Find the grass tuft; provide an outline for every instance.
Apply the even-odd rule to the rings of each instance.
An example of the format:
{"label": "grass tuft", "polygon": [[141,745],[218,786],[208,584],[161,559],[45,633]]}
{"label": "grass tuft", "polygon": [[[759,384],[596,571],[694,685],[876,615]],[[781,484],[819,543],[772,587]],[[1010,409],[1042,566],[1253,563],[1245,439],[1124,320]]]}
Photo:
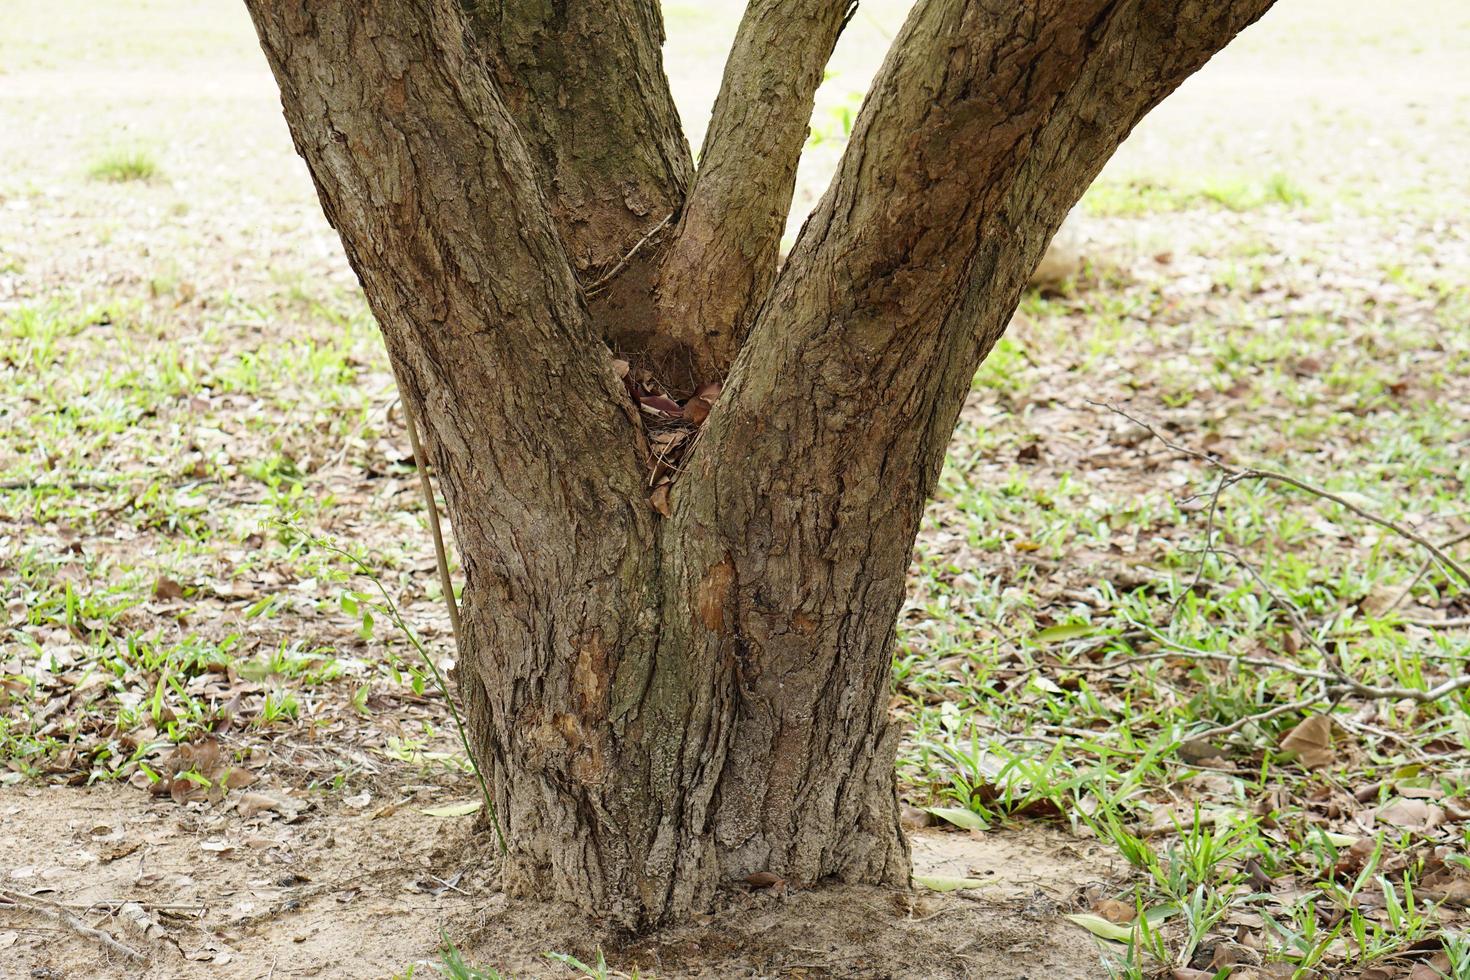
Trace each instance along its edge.
{"label": "grass tuft", "polygon": [[87,173],[90,179],[117,183],[126,182],[146,182],[155,179],[161,172],[158,162],[148,150],[137,147],[120,147],[110,149],[95,157],[88,166]]}

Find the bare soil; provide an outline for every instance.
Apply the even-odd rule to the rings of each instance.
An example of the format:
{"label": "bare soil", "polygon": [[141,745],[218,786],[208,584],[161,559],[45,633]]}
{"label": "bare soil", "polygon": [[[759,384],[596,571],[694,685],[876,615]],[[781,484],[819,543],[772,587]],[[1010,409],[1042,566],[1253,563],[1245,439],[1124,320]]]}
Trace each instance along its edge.
{"label": "bare soil", "polygon": [[[722,896],[717,911],[697,923],[633,941],[610,934],[595,922],[536,903],[510,902],[494,888],[494,839],[470,817],[425,822],[426,791],[396,786],[386,797],[320,805],[277,785],[259,794],[300,803],[300,812],[241,814],[241,805],[154,799],[127,786],[96,786],[84,793],[62,785],[0,789],[0,888],[62,904],[85,922],[148,956],[148,963],[131,963],[46,915],[0,907],[0,977],[192,978],[383,977],[402,973],[418,960],[436,961],[442,931],[452,935],[469,961],[493,963],[513,977],[567,977],[574,972],[544,954],[561,951],[595,964],[599,948],[618,969],[659,977],[892,977],[1087,978],[1101,974],[1096,946],[1086,933],[1059,918],[1120,871],[1099,845],[1038,826],[989,834],[922,830],[912,838],[916,874],[982,877],[986,886],[960,893],[904,892],[836,885],[788,894],[781,886],[735,890]],[[161,929],[138,931],[115,912],[125,900],[139,903]]]}

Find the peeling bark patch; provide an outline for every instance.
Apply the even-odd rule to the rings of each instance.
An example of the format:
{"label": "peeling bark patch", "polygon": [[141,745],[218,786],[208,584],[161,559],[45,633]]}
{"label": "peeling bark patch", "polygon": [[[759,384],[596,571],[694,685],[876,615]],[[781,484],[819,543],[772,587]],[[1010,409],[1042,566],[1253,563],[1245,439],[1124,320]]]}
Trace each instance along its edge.
{"label": "peeling bark patch", "polygon": [[574,676],[575,696],[578,713],[585,719],[599,720],[605,717],[610,674],[607,652],[604,646],[601,631],[597,630],[589,634],[579,646]]}
{"label": "peeling bark patch", "polygon": [[707,630],[717,633],[723,632],[725,627],[724,609],[730,599],[735,576],[732,562],[727,555],[724,560],[714,565],[706,572],[697,589],[697,607],[701,621]]}

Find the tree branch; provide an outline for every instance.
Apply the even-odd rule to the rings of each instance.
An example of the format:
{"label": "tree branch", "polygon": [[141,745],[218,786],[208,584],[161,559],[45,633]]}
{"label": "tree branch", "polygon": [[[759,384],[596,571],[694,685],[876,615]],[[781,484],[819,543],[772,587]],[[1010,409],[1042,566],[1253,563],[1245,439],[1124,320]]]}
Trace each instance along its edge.
{"label": "tree branch", "polygon": [[750,0],[734,41],[700,156],[699,168],[674,240],[664,261],[658,289],[658,307],[665,334],[675,342],[673,362],[664,371],[676,388],[724,378],[748,329],[751,316],[767,294],[777,268],[780,242],[793,196],[798,162],[808,131],[814,96],[838,37],[856,5],[856,0]]}
{"label": "tree branch", "polygon": [[482,54],[535,163],[555,224],[581,282],[599,281],[600,289],[588,292],[589,310],[598,331],[615,350],[643,349],[653,343],[658,327],[651,313],[652,292],[663,238],[619,262],[665,215],[680,211],[694,168],[662,64],[663,25],[657,0],[580,0],[574,3],[539,3],[526,0],[462,0],[477,49]]}
{"label": "tree branch", "polygon": [[[759,470],[780,474],[790,497],[833,499],[830,529],[842,530],[837,514],[885,500],[895,536],[907,540],[940,467],[960,406],[979,362],[1003,332],[1028,277],[1057,226],[1138,119],[1272,4],[1270,0],[1124,2],[1057,0],[1008,8],[1003,16],[980,0],[921,0],[911,14],[870,91],[834,181],[808,221],[742,349],[701,448]],[[852,534],[876,538],[888,530],[865,527]]]}
{"label": "tree branch", "polygon": [[[771,762],[837,753],[854,780],[885,780],[897,736],[884,707],[896,621],[915,534],[976,367],[1003,331],[1033,270],[1061,220],[1139,118],[1270,5],[1270,0],[1049,0],[1014,6],[975,0],[919,0],[871,88],[834,181],[808,221],[754,322],[671,500],[670,532],[682,541],[680,579],[668,593],[723,629],[706,634],[741,706],[722,778],[716,837],[740,843],[749,861],[795,877],[832,874],[871,879],[871,865],[800,861],[800,854],[764,850],[790,821],[789,774]],[[865,733],[855,745],[813,744],[832,729]],[[876,811],[843,817],[870,829],[883,817]],[[860,860],[888,860],[878,850]],[[839,728],[814,722],[837,717]]]}
{"label": "tree branch", "polygon": [[[563,576],[553,565],[572,554],[586,576],[616,575],[628,551],[645,552],[653,527],[642,489],[641,433],[606,348],[589,323],[578,288],[515,121],[466,46],[463,16],[449,0],[246,0],[279,85],[289,125],[379,324],[408,410],[420,424],[450,512],[468,584],[533,596],[552,591]],[[584,603],[558,616],[569,631],[584,619],[614,624],[631,611],[614,611],[605,619]]]}

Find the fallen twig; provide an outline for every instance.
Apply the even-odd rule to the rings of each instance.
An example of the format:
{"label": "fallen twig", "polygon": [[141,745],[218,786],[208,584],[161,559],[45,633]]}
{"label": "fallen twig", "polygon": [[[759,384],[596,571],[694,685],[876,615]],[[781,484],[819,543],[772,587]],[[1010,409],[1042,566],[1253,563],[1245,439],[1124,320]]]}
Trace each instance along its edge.
{"label": "fallen twig", "polygon": [[[1433,565],[1433,557],[1425,560],[1409,583],[1386,608],[1385,612],[1391,611],[1399,607],[1411,595],[1413,590],[1424,577]],[[1470,530],[1440,543],[1440,548],[1446,549],[1470,539]]]}
{"label": "fallen twig", "polygon": [[1328,699],[1321,695],[1283,704],[1268,710],[1243,717],[1230,724],[1191,734],[1189,739],[1207,741],[1237,732],[1251,724],[1262,722],[1287,714],[1310,708]]}
{"label": "fallen twig", "polygon": [[1326,681],[1337,679],[1340,675],[1334,672],[1314,670],[1274,658],[1232,654],[1198,649],[1178,642],[1162,635],[1153,630],[1149,630],[1150,635],[1156,640],[1180,654],[1201,658],[1231,663],[1236,666],[1243,665],[1277,669],[1307,679]]}
{"label": "fallen twig", "polygon": [[4,901],[59,922],[74,933],[97,942],[110,951],[135,962],[147,962],[150,957],[120,942],[106,932],[89,926],[63,906],[57,903],[5,889],[0,889],[0,901]]}
{"label": "fallen twig", "polygon": [[[1323,688],[1318,696],[1278,706],[1193,736],[1203,740],[1231,734],[1247,726],[1327,701],[1335,703],[1348,694],[1371,700],[1409,700],[1426,704],[1470,687],[1470,675],[1453,677],[1427,689],[1374,686],[1355,679],[1346,671],[1338,655],[1317,636],[1295,605],[1284,597],[1242,556],[1214,545],[1214,514],[1223,488],[1248,479],[1282,483],[1338,504],[1353,513],[1423,547],[1466,585],[1470,585],[1470,574],[1445,549],[1470,537],[1470,533],[1458,536],[1440,547],[1408,527],[1289,474],[1256,468],[1235,467],[1213,456],[1171,441],[1154,426],[1113,405],[1089,400],[1089,404],[1105,408],[1144,429],[1170,450],[1205,462],[1223,474],[1212,490],[1207,538],[1194,583],[1198,585],[1209,553],[1226,556],[1241,567],[1289,617],[1299,633],[1319,654],[1327,671],[1313,671],[1266,658],[1244,658],[1181,647],[1155,631],[1147,630],[1157,641],[1198,657],[1276,668],[1321,682]],[[1460,623],[1455,620],[1431,621],[1404,620],[1413,625],[1446,628]],[[1423,568],[1404,594],[1409,592],[1425,572]]]}
{"label": "fallen twig", "polygon": [[1170,450],[1205,462],[1230,476],[1229,484],[1253,479],[1285,484],[1334,503],[1372,523],[1379,525],[1420,546],[1426,550],[1465,585],[1470,587],[1470,572],[1443,548],[1404,525],[1375,513],[1337,494],[1286,473],[1252,467],[1248,468],[1235,467],[1214,456],[1173,442],[1148,423],[1111,404],[1089,400],[1089,404],[1109,410],[1143,428]]}
{"label": "fallen twig", "polygon": [[1406,625],[1429,629],[1446,629],[1470,627],[1470,617],[1465,617],[1437,620],[1401,617],[1401,621]]}

